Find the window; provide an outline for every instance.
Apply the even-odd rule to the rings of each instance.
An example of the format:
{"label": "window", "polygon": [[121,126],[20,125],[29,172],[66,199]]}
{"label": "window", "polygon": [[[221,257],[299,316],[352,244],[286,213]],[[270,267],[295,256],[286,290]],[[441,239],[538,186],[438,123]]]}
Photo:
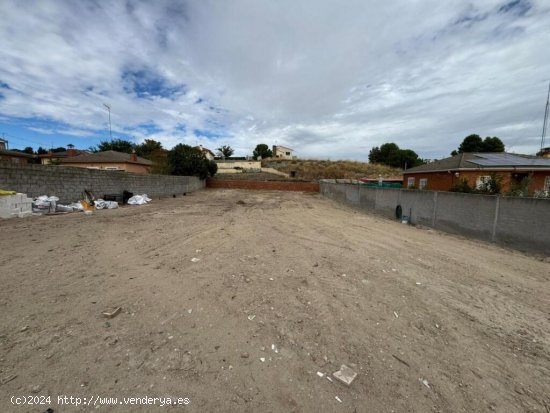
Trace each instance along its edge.
{"label": "window", "polygon": [[415,184],[415,178],[413,177],[409,177],[407,181],[407,188],[410,188],[408,189],[414,188]]}
{"label": "window", "polygon": [[290,152],[286,152],[286,155],[289,156],[292,154]]}
{"label": "window", "polygon": [[115,166],[113,167],[106,167],[103,169],[108,170],[119,170],[119,168]]}
{"label": "window", "polygon": [[478,176],[476,180],[476,188],[479,189],[480,189],[490,181],[491,177],[489,176]]}
{"label": "window", "polygon": [[424,190],[427,189],[428,180],[427,178],[423,178],[419,180],[419,188],[420,190]]}
{"label": "window", "polygon": [[545,179],[544,187],[544,191],[550,192],[550,176],[546,176]]}

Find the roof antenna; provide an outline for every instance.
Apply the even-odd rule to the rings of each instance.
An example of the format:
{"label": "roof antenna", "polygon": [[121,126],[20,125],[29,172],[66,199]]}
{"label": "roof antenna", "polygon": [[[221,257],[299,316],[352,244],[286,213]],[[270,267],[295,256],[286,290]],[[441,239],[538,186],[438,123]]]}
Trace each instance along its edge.
{"label": "roof antenna", "polygon": [[550,100],[550,81],[549,83],[548,93],[547,100],[545,110],[545,114],[543,123],[543,127],[541,141],[541,145],[540,152],[542,153],[545,146],[545,140],[547,129],[547,123],[549,114]]}

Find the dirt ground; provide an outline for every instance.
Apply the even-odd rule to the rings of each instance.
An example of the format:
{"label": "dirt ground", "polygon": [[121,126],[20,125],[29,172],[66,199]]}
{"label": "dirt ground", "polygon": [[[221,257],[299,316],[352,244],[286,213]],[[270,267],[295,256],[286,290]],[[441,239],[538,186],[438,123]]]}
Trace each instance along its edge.
{"label": "dirt ground", "polygon": [[[3,412],[44,412],[49,406],[55,413],[89,411],[120,412],[190,411],[199,412],[550,412],[550,264],[544,260],[484,243],[409,226],[350,209],[314,194],[228,190],[205,190],[174,199],[155,200],[150,205],[98,211],[91,216],[75,214],[0,221],[0,399]],[[188,397],[189,405],[156,407],[120,405],[122,397]],[[350,387],[317,375],[317,371],[331,376],[344,363],[359,373]],[[51,404],[13,406],[11,396],[49,396]],[[97,406],[58,405],[59,395],[93,399]],[[97,397],[119,397],[116,407],[97,404]],[[122,312],[110,320],[102,313],[120,305]]]}

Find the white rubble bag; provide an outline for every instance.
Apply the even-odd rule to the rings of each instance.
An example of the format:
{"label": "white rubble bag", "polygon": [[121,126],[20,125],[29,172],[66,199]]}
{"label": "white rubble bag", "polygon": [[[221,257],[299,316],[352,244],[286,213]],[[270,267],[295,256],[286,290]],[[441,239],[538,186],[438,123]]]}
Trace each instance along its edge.
{"label": "white rubble bag", "polygon": [[128,199],[127,203],[130,205],[142,205],[147,204],[147,203],[152,201],[152,199],[150,198],[145,194],[141,195],[136,195]]}

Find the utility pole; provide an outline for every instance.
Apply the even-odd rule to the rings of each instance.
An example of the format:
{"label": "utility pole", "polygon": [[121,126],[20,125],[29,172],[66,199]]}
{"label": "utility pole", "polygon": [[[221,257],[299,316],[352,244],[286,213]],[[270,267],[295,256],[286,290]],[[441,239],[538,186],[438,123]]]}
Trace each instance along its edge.
{"label": "utility pole", "polygon": [[550,101],[550,83],[549,81],[549,85],[547,98],[544,117],[542,134],[541,141],[541,146],[540,150],[542,154],[542,152],[545,146],[545,140],[547,129],[547,124],[549,115]]}
{"label": "utility pole", "polygon": [[111,120],[111,105],[106,103],[103,103],[103,105],[107,108],[108,112],[109,120],[109,125],[110,139],[112,142],[112,137]]}

